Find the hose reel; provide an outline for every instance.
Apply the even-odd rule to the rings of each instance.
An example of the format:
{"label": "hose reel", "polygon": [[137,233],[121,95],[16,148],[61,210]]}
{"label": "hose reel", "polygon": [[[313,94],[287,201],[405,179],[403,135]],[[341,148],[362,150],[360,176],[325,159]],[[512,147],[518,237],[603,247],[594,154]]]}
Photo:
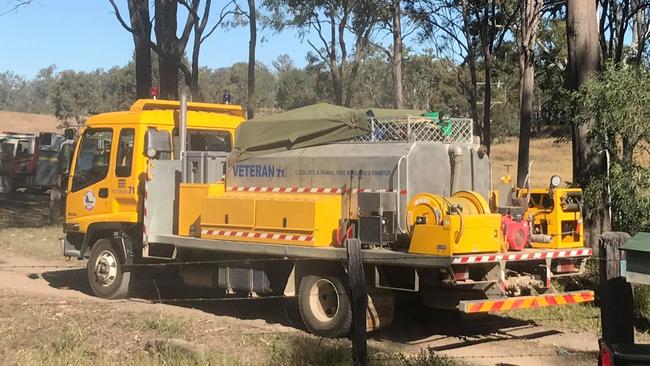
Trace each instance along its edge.
{"label": "hose reel", "polygon": [[450,197],[445,197],[428,193],[421,193],[414,196],[408,203],[405,216],[406,229],[409,236],[412,237],[415,225],[424,224],[443,225],[443,216],[451,214],[466,215],[476,215],[490,213],[489,205],[481,195],[475,192],[469,191],[458,191]]}

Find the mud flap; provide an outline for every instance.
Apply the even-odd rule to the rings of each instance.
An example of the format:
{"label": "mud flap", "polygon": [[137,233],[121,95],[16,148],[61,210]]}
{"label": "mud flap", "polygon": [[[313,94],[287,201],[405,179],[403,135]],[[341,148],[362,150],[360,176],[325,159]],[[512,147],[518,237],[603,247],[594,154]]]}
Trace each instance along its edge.
{"label": "mud flap", "polygon": [[361,242],[357,239],[348,239],[346,243],[348,259],[348,277],[351,296],[352,320],[351,333],[351,337],[353,352],[353,365],[366,365],[368,360],[367,349],[366,324],[366,312],[368,304],[368,295],[365,281],[365,277],[361,257]]}

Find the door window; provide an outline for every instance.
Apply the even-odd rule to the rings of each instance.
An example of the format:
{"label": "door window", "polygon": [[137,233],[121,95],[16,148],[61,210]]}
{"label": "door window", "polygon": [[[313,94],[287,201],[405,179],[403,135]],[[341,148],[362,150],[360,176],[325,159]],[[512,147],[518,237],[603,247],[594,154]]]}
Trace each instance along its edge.
{"label": "door window", "polygon": [[87,129],[82,139],[76,163],[72,187],[72,191],[74,192],[89,186],[106,178],[108,172],[111,153],[111,148],[113,133],[112,129]]}
{"label": "door window", "polygon": [[204,130],[188,130],[187,135],[187,151],[200,151],[223,152],[230,152],[232,148],[231,136],[228,131]]}
{"label": "door window", "polygon": [[117,153],[116,168],[116,173],[115,171],[117,177],[127,177],[131,176],[132,165],[133,157],[133,150],[135,130],[131,128],[127,129],[122,129],[119,136],[119,140]]}

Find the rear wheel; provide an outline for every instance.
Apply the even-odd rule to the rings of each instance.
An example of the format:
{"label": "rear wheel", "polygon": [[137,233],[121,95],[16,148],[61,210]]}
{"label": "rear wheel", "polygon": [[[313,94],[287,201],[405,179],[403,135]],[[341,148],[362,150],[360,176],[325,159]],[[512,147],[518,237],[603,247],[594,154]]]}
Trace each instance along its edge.
{"label": "rear wheel", "polygon": [[99,239],[92,248],[90,256],[87,265],[87,272],[90,286],[94,293],[99,297],[109,299],[127,298],[131,280],[131,272],[123,272],[123,262],[109,239]]}
{"label": "rear wheel", "polygon": [[300,285],[298,303],[301,316],[306,327],[313,334],[324,337],[338,337],[348,335],[350,328],[352,319],[352,315],[350,302],[346,288],[338,277],[334,276],[309,275],[302,278]]}

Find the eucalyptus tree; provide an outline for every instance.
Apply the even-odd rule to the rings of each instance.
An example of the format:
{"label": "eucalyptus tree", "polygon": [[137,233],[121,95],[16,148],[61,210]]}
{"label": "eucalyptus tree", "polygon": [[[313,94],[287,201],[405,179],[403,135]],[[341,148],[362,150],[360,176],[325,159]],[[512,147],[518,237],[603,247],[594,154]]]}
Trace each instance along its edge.
{"label": "eucalyptus tree", "polygon": [[[306,40],[317,58],[326,65],[331,79],[331,86],[335,104],[340,105],[350,106],[355,90],[355,82],[363,61],[369,50],[372,36],[380,19],[374,2],[369,0],[318,0],[305,2],[301,0],[265,0],[264,5],[270,12],[269,25],[278,32],[288,28],[296,29],[301,39]],[[350,38],[354,44],[351,48],[347,43]]]}

